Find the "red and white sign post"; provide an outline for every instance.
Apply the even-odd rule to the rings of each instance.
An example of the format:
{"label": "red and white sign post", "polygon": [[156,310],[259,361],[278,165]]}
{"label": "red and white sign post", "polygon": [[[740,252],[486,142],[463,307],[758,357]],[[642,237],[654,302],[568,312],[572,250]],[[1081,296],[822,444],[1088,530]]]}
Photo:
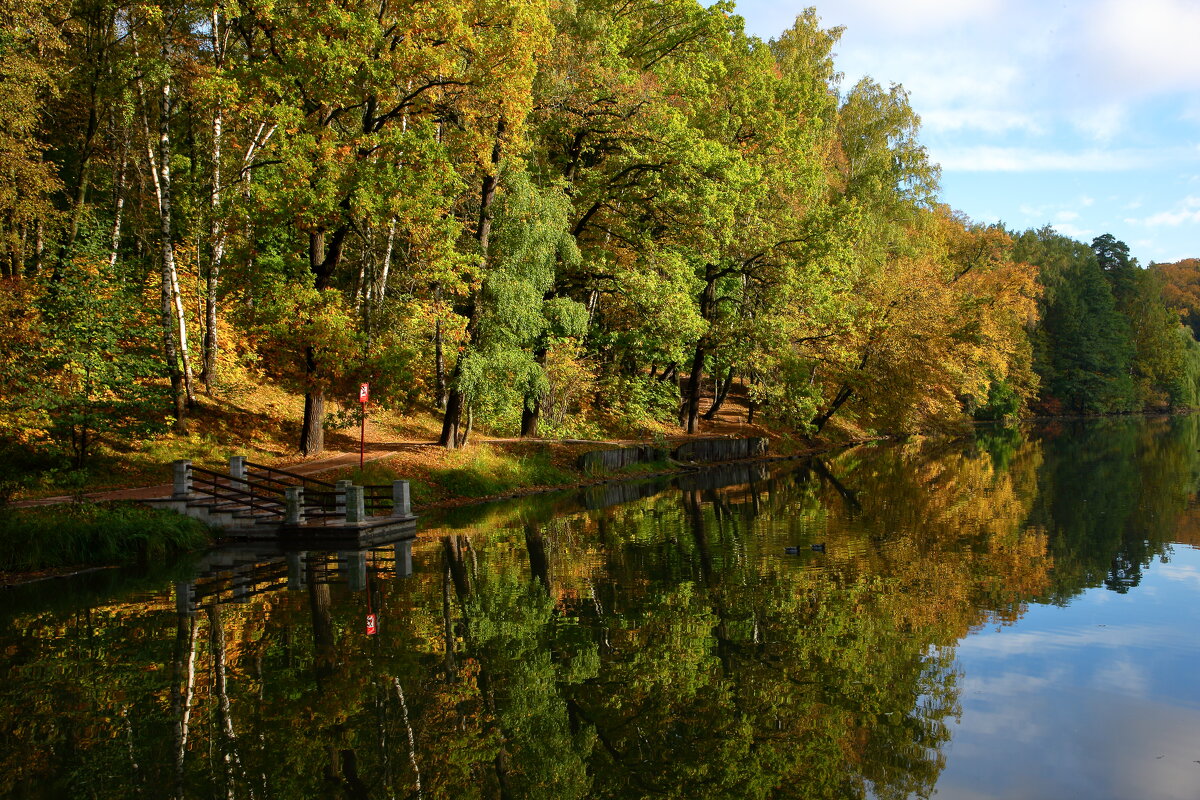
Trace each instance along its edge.
{"label": "red and white sign post", "polygon": [[369,398],[369,383],[360,383],[359,401],[361,405],[361,413],[360,417],[361,421],[360,430],[360,473],[364,465],[365,435],[365,427],[366,409]]}
{"label": "red and white sign post", "polygon": [[373,613],[369,613],[366,618],[366,635],[377,635],[377,616]]}

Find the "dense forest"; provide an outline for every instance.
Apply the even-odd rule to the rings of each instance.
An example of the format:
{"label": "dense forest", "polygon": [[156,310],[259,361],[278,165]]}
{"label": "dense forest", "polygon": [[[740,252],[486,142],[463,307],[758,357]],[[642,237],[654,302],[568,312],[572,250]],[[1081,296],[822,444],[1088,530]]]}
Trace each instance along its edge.
{"label": "dense forest", "polygon": [[876,433],[921,430],[975,417],[997,419],[1027,413],[1108,413],[1200,403],[1200,264],[1138,266],[1123,243],[1105,234],[1087,245],[1044,229],[1019,233],[973,222],[938,202],[938,170],[919,141],[919,121],[903,88],[866,79],[846,87],[833,62],[841,28],[823,28],[813,8],[768,43],[747,34],[730,1],[706,7],[696,0],[497,0],[151,3],[99,0],[4,0],[0,50],[0,437],[7,448],[54,450],[81,464],[97,438],[186,429],[199,395],[248,391],[269,380],[304,394],[303,454],[322,451],[328,400],[349,400],[369,380],[373,402],[442,416],[441,446],[459,447],[474,425],[513,435],[590,434],[647,419],[675,423],[690,433],[736,386],[754,416],[812,434],[835,418]]}

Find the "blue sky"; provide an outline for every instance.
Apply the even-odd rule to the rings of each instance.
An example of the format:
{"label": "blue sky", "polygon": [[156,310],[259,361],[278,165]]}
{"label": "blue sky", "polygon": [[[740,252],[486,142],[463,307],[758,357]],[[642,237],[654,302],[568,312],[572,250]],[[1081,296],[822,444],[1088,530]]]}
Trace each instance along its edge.
{"label": "blue sky", "polygon": [[750,32],[767,40],[787,28],[806,5],[815,5],[825,27],[846,27],[835,53],[844,91],[866,74],[881,84],[900,83],[910,92],[910,102],[923,120],[923,140],[933,160],[942,166],[942,200],[980,222],[1001,222],[1016,230],[1050,224],[1060,232],[1087,242],[1106,231],[1125,241],[1142,264],[1200,256],[1200,59],[1194,50],[1200,37],[1200,0],[841,0],[824,3],[739,0],[736,5]]}

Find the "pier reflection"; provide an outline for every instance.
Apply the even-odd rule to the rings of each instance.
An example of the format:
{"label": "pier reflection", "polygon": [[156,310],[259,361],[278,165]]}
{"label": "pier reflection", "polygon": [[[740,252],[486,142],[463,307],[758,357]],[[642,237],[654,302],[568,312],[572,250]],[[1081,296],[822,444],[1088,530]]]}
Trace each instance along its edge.
{"label": "pier reflection", "polygon": [[176,611],[181,614],[194,614],[207,605],[247,603],[254,597],[280,590],[303,591],[311,584],[345,584],[353,593],[367,590],[369,574],[378,581],[409,577],[413,573],[412,557],[414,537],[411,529],[391,541],[377,541],[369,547],[354,549],[320,550],[285,549],[279,546],[263,543],[232,546],[211,551],[197,562],[189,579],[175,582]]}

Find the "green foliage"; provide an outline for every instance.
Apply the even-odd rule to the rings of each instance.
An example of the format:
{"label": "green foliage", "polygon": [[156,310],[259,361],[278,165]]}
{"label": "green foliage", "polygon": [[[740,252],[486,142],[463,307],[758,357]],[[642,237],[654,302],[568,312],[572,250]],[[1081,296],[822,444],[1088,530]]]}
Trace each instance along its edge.
{"label": "green foliage", "polygon": [[1045,288],[1041,303],[1041,322],[1034,334],[1034,366],[1041,378],[1045,394],[1062,408],[1077,413],[1105,413],[1132,410],[1135,406],[1135,386],[1130,373],[1135,353],[1127,319],[1119,312],[1109,284],[1093,252],[1080,243],[1045,229],[1028,231],[1015,238],[1013,258],[1041,267],[1040,280]]}
{"label": "green foliage", "polygon": [[635,376],[616,375],[601,381],[599,392],[606,401],[603,405],[622,425],[633,426],[646,420],[669,422],[678,415],[678,393],[673,382],[660,380],[641,375]]}
{"label": "green foliage", "polygon": [[202,548],[211,542],[208,529],[200,522],[173,512],[155,510],[142,506],[115,504],[76,503],[39,509],[21,510],[0,507],[0,570],[25,571],[54,567],[157,561],[180,552]]}
{"label": "green foliage", "polygon": [[1181,341],[1182,361],[1180,369],[1173,375],[1167,388],[1172,405],[1178,407],[1200,407],[1200,343],[1197,343],[1189,326],[1179,326],[1176,334]]}
{"label": "green foliage", "polygon": [[103,266],[82,256],[60,268],[58,280],[26,298],[37,312],[21,328],[9,331],[6,337],[13,345],[20,339],[24,345],[1,365],[11,392],[8,409],[3,413],[29,445],[43,438],[77,468],[85,465],[98,439],[103,437],[138,438],[165,430],[167,422],[149,410],[165,406],[161,364],[156,355],[155,326],[143,311],[143,299],[135,289],[113,278]]}
{"label": "green foliage", "polygon": [[973,416],[976,420],[987,421],[1003,421],[1015,419],[1022,408],[1022,400],[1020,396],[1006,380],[993,380],[990,384],[986,401],[973,410]]}
{"label": "green foliage", "polygon": [[572,482],[572,476],[554,466],[545,452],[519,456],[488,450],[468,450],[459,457],[460,463],[433,472],[434,481],[452,497],[484,497],[499,494],[518,488],[561,485]]}
{"label": "green foliage", "polygon": [[[906,89],[867,76],[843,91],[833,55],[843,29],[823,27],[815,8],[805,9],[770,42],[748,35],[732,3],[511,0],[401,4],[302,1],[239,7],[65,5],[14,0],[0,42],[0,269],[10,295],[0,300],[0,440],[28,464],[43,445],[82,465],[98,437],[127,445],[173,421],[163,411],[186,417],[173,350],[186,344],[209,393],[247,390],[263,375],[307,396],[304,450],[321,448],[318,415],[370,381],[374,401],[389,408],[428,411],[452,396],[450,428],[469,419],[494,432],[597,435],[614,419],[625,430],[671,422],[681,405],[695,423],[701,386],[736,373],[767,418],[810,432],[840,412],[868,429],[904,431],[1020,411],[1041,391],[1043,409],[1095,413],[1190,402],[1188,345],[1175,334],[1160,285],[1146,277],[1116,238],[1097,237],[1090,262],[1079,244],[1036,231],[1009,258],[1007,233],[936,206],[937,178]],[[1168,281],[1171,307],[1188,311],[1196,282],[1185,264]],[[694,383],[654,383],[641,376],[671,366]],[[177,263],[178,287],[158,285],[169,250]],[[170,224],[158,190],[166,176],[159,159],[170,165]],[[1038,314],[1026,261],[1042,271]]]}
{"label": "green foliage", "polygon": [[554,286],[557,265],[571,266],[580,258],[573,238],[566,232],[571,206],[562,189],[555,187],[543,189],[534,186],[527,172],[510,168],[502,174],[502,190],[496,202],[495,227],[489,244],[488,267],[477,304],[477,332],[471,346],[461,358],[458,387],[482,417],[498,422],[507,410],[519,409],[526,397],[544,395],[549,388],[543,367],[533,355],[537,346],[545,347],[547,335],[569,336],[581,334],[586,313],[581,305],[567,298],[546,299]]}

